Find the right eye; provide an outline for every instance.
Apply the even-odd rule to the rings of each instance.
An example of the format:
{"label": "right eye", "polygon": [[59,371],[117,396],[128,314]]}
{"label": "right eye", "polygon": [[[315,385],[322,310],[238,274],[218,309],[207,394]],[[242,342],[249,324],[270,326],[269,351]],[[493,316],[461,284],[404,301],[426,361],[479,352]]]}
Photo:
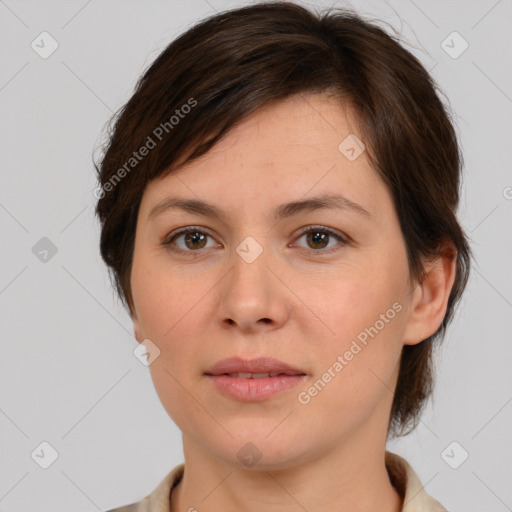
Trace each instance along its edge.
{"label": "right eye", "polygon": [[178,253],[188,253],[188,254],[200,252],[201,249],[212,247],[207,245],[208,238],[212,238],[210,234],[209,234],[199,227],[190,226],[171,233],[161,244]]}

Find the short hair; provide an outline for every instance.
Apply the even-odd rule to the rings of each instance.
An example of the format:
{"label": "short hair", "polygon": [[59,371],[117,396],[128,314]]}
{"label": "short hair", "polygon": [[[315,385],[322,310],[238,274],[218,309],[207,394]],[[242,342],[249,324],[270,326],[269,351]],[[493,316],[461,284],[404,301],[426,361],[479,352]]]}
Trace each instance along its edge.
{"label": "short hair", "polygon": [[397,35],[390,35],[375,23],[365,19],[351,9],[334,8],[317,13],[294,3],[274,1],[221,12],[200,21],[171,42],[141,76],[130,99],[112,118],[99,162],[95,163],[99,184],[96,212],[101,224],[100,251],[120,299],[133,312],[130,280],[137,216],[144,189],[151,180],[163,176],[203,155],[234,127],[260,108],[294,95],[320,93],[333,95],[353,110],[369,163],[383,179],[391,194],[405,242],[410,275],[421,282],[425,276],[421,258],[438,256],[440,244],[448,239],[457,250],[455,281],[449,296],[445,317],[435,333],[416,345],[405,345],[402,349],[399,373],[388,425],[388,436],[396,437],[408,434],[417,426],[422,409],[433,390],[433,345],[444,339],[445,331],[468,280],[471,254],[469,244],[456,216],[461,176],[462,158],[451,116],[437,93],[443,93],[418,59],[402,46]]}

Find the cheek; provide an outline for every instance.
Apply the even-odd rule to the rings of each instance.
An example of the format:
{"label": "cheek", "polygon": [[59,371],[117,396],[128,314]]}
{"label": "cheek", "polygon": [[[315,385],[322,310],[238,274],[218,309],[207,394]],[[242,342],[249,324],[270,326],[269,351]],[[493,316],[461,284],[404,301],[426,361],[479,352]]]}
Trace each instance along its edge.
{"label": "cheek", "polygon": [[336,275],[313,277],[309,275],[296,282],[294,290],[310,309],[307,322],[311,325],[315,317],[320,321],[322,330],[318,332],[323,339],[322,345],[336,346],[341,349],[350,340],[374,326],[380,331],[391,331],[390,326],[394,324],[394,331],[401,324],[394,319],[398,316],[398,309],[403,309],[403,296],[407,270],[399,263],[395,265],[383,262],[369,262],[368,266],[353,266]]}
{"label": "cheek", "polygon": [[148,253],[134,258],[131,279],[132,292],[138,319],[141,325],[145,337],[167,343],[175,337],[175,333],[186,326],[189,321],[189,316],[200,304],[201,300],[208,288],[204,279],[198,281],[197,277],[177,272],[175,268],[170,267],[158,257],[152,257]]}
{"label": "cheek", "polygon": [[[402,345],[400,314],[393,307],[375,308],[379,315],[370,315],[367,303],[360,313],[354,308],[339,312],[339,321],[332,321],[336,335],[323,338],[324,344],[318,343],[314,349],[315,374],[308,384],[299,390],[297,398],[301,409],[309,417],[321,417],[323,425],[331,425],[323,432],[326,437],[339,435],[339,432],[355,431],[372,416],[383,416],[381,420],[384,424],[391,405]],[[385,321],[380,318],[381,310],[384,315]]]}
{"label": "cheek", "polygon": [[156,263],[148,258],[134,258],[132,274],[132,292],[139,324],[142,336],[151,340],[160,350],[159,355],[149,367],[152,380],[159,399],[171,418],[181,426],[188,416],[186,411],[194,411],[198,405],[185,390],[189,387],[187,381],[193,377],[192,372],[200,370],[191,363],[200,355],[195,344],[200,337],[197,331],[202,303],[201,299],[208,288],[201,284],[186,281],[170,269]]}
{"label": "cheek", "polygon": [[[343,409],[350,413],[359,411],[363,414],[374,406],[393,386],[392,382],[400,356],[406,313],[403,296],[407,273],[405,262],[397,258],[395,263],[390,260],[375,260],[368,271],[356,268],[335,279],[325,280],[323,287],[310,287],[307,296],[318,317],[327,328],[322,328],[322,336],[311,337],[314,347],[317,385],[306,393],[319,397],[312,399],[320,409],[332,407],[336,411]],[[308,289],[304,283],[303,294]]]}
{"label": "cheek", "polygon": [[[203,281],[200,285],[185,281],[169,269],[157,268],[155,264],[144,266],[134,261],[134,269],[132,275],[132,290],[139,323],[144,337],[150,339],[160,350],[159,356],[149,367],[151,377],[156,393],[171,419],[184,431],[194,430],[194,418],[202,418],[205,412],[193,398],[194,394],[189,391],[190,383],[195,377],[194,372],[199,372],[199,368],[193,364],[200,354],[196,340],[201,339],[198,329],[205,292],[208,288]],[[204,421],[209,421],[205,416]]]}

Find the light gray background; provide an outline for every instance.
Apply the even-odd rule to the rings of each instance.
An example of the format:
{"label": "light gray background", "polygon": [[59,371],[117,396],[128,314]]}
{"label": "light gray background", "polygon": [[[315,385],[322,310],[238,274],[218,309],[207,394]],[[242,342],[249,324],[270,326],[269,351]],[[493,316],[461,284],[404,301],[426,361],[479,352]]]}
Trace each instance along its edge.
{"label": "light gray background", "polygon": [[[98,248],[99,229],[93,215],[95,178],[90,157],[108,117],[128,99],[141,72],[174,37],[207,14],[249,2],[219,0],[161,1],[28,1],[0,0],[0,106],[1,110],[0,267],[0,509],[5,512],[36,510],[40,512],[104,510],[137,500],[148,494],[171,468],[183,461],[180,432],[160,404],[147,370],[132,353],[136,346],[129,317],[114,297]],[[453,1],[398,0],[337,2],[357,8],[362,14],[381,19],[397,27],[450,99],[465,156],[465,176],[460,218],[470,237],[477,261],[466,294],[439,354],[436,393],[417,430],[408,437],[389,444],[389,449],[408,458],[428,491],[453,512],[500,512],[512,509],[512,345],[511,341],[512,285],[512,199],[511,145],[512,137],[512,4],[509,0]],[[43,30],[49,32],[60,46],[48,59],[42,59],[30,46]],[[51,444],[60,455],[45,471],[30,456],[43,440]],[[451,469],[440,454],[455,440],[470,456],[458,469]],[[469,43],[469,48],[455,60],[440,45],[455,30]],[[31,250],[42,237],[48,237],[59,251],[44,264]]]}

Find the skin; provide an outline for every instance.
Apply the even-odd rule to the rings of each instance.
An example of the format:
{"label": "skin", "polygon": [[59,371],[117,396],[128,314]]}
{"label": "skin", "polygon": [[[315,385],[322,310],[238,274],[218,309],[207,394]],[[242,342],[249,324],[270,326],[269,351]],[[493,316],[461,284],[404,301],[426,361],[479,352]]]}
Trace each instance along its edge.
{"label": "skin", "polygon": [[[404,241],[390,193],[363,153],[350,162],[337,147],[352,132],[361,139],[353,116],[336,99],[318,94],[293,97],[259,110],[234,129],[206,155],[166,177],[148,183],[139,209],[131,277],[134,332],[139,343],[148,338],[162,351],[150,367],[152,382],[165,409],[182,432],[186,471],[182,480],[172,493],[171,511],[280,511],[286,510],[382,512],[399,512],[403,501],[390,482],[384,462],[388,423],[403,345],[419,343],[437,330],[443,318],[455,274],[455,251],[448,247],[433,264],[425,262],[427,277],[420,285],[410,278]],[[304,383],[261,402],[243,403],[220,394],[204,374],[216,361],[233,356],[248,358],[270,355],[306,372]],[[300,391],[307,391],[350,347],[357,335],[372,325],[397,301],[402,308],[308,404],[301,404],[297,398]],[[303,212],[275,223],[270,213],[278,204],[338,192],[368,210],[370,217],[349,210],[323,209]],[[173,208],[149,219],[149,210],[168,196],[207,201],[225,212],[223,220]],[[179,255],[163,243],[177,228],[200,226],[209,236],[205,242],[176,238],[173,246],[189,252]],[[317,224],[350,238],[344,246],[333,236],[317,244],[298,230]],[[264,250],[254,262],[248,264],[235,250],[247,236],[253,237]],[[256,465],[247,468],[236,455],[250,441],[263,455]]]}

